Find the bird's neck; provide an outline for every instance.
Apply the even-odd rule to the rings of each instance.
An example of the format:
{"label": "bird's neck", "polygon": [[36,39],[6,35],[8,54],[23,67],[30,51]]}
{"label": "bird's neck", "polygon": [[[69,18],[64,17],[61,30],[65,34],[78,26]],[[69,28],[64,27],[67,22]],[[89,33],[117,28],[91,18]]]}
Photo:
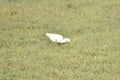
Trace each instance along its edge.
{"label": "bird's neck", "polygon": [[63,43],[68,42],[66,41],[68,40],[64,39],[60,42]]}

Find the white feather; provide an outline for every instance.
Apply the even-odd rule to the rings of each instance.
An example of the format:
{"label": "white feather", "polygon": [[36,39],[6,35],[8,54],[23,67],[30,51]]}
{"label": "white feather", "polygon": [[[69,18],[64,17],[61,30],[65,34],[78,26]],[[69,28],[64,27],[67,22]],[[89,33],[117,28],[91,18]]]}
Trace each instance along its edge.
{"label": "white feather", "polygon": [[70,42],[70,39],[68,38],[63,38],[63,36],[59,34],[47,33],[46,34],[46,35],[51,41],[59,43],[63,43]]}

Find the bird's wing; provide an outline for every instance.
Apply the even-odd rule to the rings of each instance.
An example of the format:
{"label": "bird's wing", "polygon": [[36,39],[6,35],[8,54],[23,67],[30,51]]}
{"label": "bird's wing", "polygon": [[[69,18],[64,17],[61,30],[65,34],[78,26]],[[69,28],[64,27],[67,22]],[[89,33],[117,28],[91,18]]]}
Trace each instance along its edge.
{"label": "bird's wing", "polygon": [[56,34],[46,33],[46,37],[47,35],[49,37],[51,41],[56,42],[60,42],[62,39],[63,41],[63,39],[62,35]]}
{"label": "bird's wing", "polygon": [[63,39],[63,36],[59,35],[56,35],[56,42],[60,43]]}

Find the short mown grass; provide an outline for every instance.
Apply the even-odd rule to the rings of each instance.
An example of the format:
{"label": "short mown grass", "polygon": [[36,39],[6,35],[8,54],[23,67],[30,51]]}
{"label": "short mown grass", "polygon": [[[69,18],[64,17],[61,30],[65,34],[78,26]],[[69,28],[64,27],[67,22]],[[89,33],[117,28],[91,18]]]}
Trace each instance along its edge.
{"label": "short mown grass", "polygon": [[[120,80],[120,22],[120,0],[0,0],[0,80]],[[46,32],[57,33],[64,35],[66,37],[70,37],[71,43],[69,44],[59,45],[55,43],[51,43],[49,39],[45,35]]]}

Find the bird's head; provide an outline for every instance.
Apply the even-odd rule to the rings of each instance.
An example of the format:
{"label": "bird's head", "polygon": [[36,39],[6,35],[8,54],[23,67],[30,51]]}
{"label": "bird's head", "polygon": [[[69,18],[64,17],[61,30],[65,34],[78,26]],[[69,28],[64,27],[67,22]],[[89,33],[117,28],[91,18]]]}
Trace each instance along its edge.
{"label": "bird's head", "polygon": [[70,39],[68,38],[64,38],[65,41],[70,43]]}

